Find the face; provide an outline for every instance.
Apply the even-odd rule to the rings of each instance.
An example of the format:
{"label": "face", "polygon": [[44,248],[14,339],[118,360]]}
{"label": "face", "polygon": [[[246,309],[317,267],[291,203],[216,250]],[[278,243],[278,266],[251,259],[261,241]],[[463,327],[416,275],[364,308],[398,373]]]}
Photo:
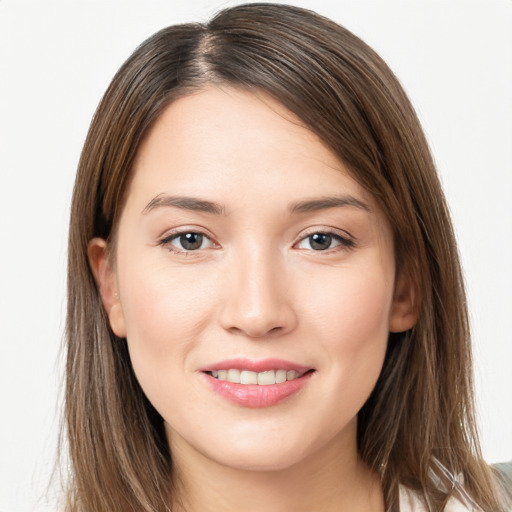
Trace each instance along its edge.
{"label": "face", "polygon": [[390,330],[400,331],[410,327],[409,299],[406,287],[397,285],[391,229],[371,195],[354,181],[336,156],[292,114],[263,94],[211,87],[173,102],[160,117],[139,150],[119,227],[113,266],[105,256],[104,242],[96,239],[90,243],[90,258],[114,332],[127,340],[134,371],[146,395],[163,418],[172,452],[193,452],[220,464],[245,469],[276,469],[289,467],[332,446],[355,448],[356,416],[375,384],[381,370]]}

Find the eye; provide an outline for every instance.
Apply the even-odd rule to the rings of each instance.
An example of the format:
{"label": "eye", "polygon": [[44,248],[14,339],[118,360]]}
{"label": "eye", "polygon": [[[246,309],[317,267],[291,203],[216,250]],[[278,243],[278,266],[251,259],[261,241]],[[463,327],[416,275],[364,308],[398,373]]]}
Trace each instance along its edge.
{"label": "eye", "polygon": [[180,253],[181,252],[191,252],[196,250],[209,248],[213,246],[213,242],[204,234],[197,232],[189,231],[191,232],[185,232],[175,233],[168,236],[161,240],[160,244],[168,247],[171,251]]}
{"label": "eye", "polygon": [[298,248],[316,251],[326,251],[341,246],[348,248],[354,246],[354,241],[331,232],[316,232],[307,236],[300,241],[297,246]]}

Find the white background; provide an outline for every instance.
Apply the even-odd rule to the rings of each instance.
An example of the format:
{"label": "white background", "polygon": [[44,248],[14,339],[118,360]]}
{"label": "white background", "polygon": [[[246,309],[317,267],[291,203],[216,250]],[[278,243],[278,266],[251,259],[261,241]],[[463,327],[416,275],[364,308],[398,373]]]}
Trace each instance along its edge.
{"label": "white background", "polygon": [[[205,20],[219,8],[242,2],[182,0],[124,2],[0,0],[0,483],[0,512],[56,510],[42,499],[54,463],[60,411],[59,396],[63,372],[60,351],[64,323],[66,236],[70,197],[78,158],[93,111],[117,68],[141,41],[161,27],[179,22]],[[451,206],[466,273],[474,335],[478,409],[485,457],[492,462],[512,459],[512,349],[510,323],[512,304],[512,0],[448,1],[383,1],[295,0],[295,4],[317,10],[349,28],[377,50],[397,74],[416,107],[428,135]]]}

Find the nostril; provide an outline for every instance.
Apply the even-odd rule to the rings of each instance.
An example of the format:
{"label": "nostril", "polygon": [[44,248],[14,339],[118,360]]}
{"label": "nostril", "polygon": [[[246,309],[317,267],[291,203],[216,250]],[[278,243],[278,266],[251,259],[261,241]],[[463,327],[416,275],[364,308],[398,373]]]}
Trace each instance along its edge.
{"label": "nostril", "polygon": [[231,334],[244,335],[254,339],[282,335],[293,330],[297,324],[296,312],[290,302],[283,300],[278,300],[274,297],[267,297],[261,294],[261,290],[252,291],[245,288],[240,293],[230,290],[221,306],[219,320],[222,327]]}

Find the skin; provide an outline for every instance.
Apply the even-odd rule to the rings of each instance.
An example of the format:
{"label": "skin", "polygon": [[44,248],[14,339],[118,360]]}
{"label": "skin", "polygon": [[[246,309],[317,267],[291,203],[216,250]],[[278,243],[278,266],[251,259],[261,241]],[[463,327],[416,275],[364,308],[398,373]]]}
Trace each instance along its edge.
{"label": "skin", "polygon": [[[118,229],[117,244],[110,261],[104,240],[94,238],[89,245],[90,262],[114,333],[126,338],[135,373],[146,395],[164,419],[181,502],[188,511],[238,510],[357,511],[384,510],[380,481],[358,457],[356,445],[357,414],[373,388],[383,364],[389,332],[408,330],[415,322],[411,285],[395,273],[395,260],[390,226],[371,195],[352,179],[341,161],[289,111],[265,95],[212,86],[173,102],[160,117],[139,149]],[[316,370],[300,392],[271,407],[253,409],[233,404],[211,390],[199,369],[212,363],[239,357],[254,360],[278,357]],[[171,195],[197,198],[217,203],[222,211],[217,214],[158,204],[159,199]],[[300,212],[289,212],[295,202],[335,196],[349,198],[353,204]],[[200,249],[186,251],[178,238],[170,239],[176,230],[205,234]],[[332,242],[325,251],[312,246],[312,234],[333,232]]]}

